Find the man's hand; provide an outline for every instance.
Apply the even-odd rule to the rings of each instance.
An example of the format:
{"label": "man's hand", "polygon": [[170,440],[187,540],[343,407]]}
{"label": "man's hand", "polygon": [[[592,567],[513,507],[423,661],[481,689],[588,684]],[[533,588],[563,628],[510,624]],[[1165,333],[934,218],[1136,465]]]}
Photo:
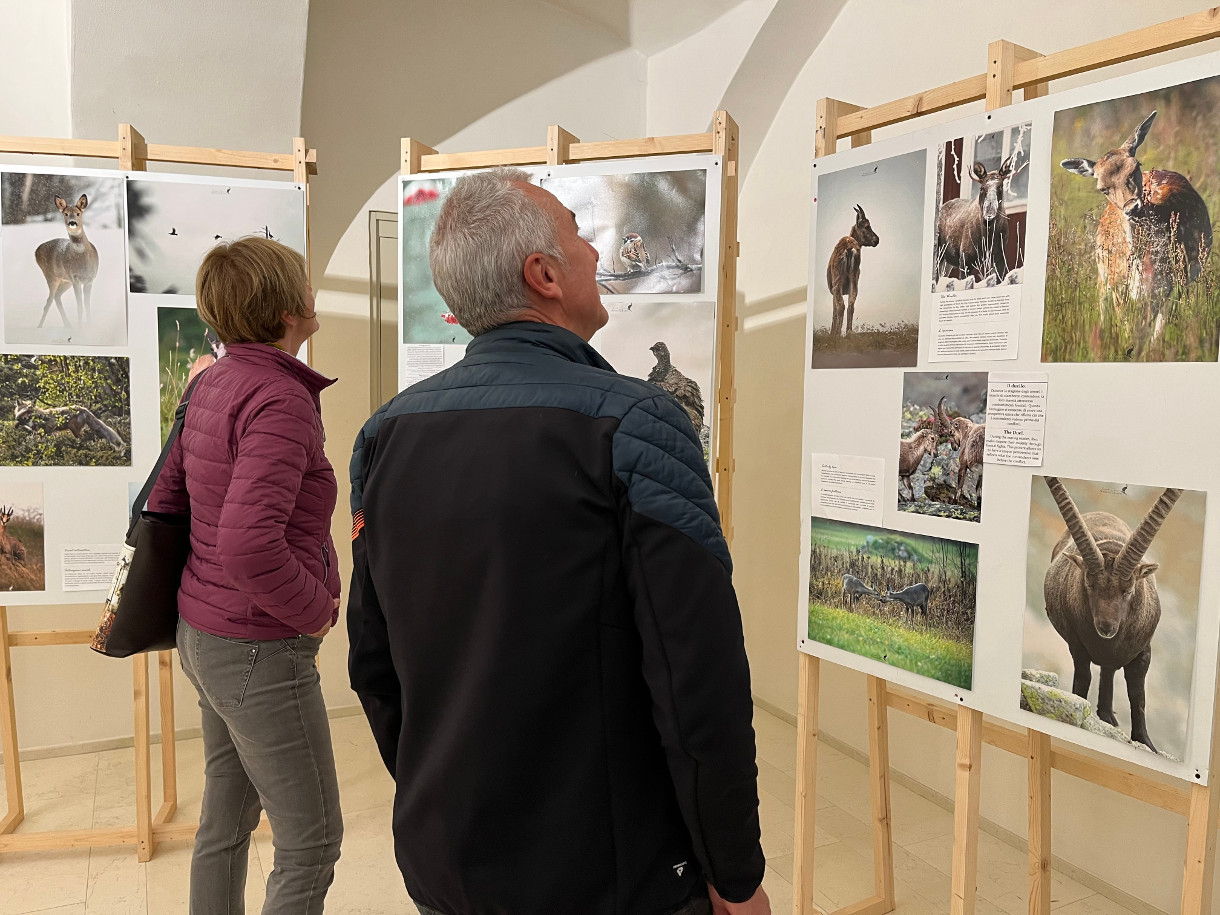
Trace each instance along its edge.
{"label": "man's hand", "polygon": [[[312,637],[322,639],[328,634],[332,627],[330,622],[327,622],[323,629],[317,632],[307,634]],[[334,601],[334,605],[333,609],[337,611],[340,605],[340,599],[337,597]]]}
{"label": "man's hand", "polygon": [[714,915],[772,915],[769,900],[761,885],[749,900],[739,903],[733,903],[724,901],[709,883],[708,888]]}

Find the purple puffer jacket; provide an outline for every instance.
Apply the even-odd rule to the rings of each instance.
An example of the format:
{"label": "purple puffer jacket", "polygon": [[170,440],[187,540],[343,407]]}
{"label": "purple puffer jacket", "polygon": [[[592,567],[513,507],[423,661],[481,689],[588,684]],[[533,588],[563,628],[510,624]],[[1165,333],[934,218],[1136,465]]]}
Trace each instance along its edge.
{"label": "purple puffer jacket", "polygon": [[315,632],[336,621],[340,582],[329,530],[337,495],[336,478],[325,455],[319,392],[334,383],[289,354],[265,344],[235,344],[197,380],[183,428],[149,498],[149,511],[191,513],[191,549],[179,593],[179,614],[197,629],[220,636],[268,640]]}

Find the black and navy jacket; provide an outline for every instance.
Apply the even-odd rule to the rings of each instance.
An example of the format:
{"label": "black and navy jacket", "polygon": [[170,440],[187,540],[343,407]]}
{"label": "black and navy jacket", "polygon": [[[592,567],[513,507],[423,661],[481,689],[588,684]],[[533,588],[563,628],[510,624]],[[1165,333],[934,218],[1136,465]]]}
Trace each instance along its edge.
{"label": "black and navy jacket", "polygon": [[517,322],[477,336],[461,363],[400,393],[369,420],[357,438],[351,465],[354,569],[349,599],[350,676],[396,786],[393,821],[397,859],[412,898],[449,915],[655,915],[671,911],[707,880],[730,902],[749,899],[763,878],[749,675],[728,553],[699,440],[683,408],[660,388],[621,375],[575,334],[551,325]]}

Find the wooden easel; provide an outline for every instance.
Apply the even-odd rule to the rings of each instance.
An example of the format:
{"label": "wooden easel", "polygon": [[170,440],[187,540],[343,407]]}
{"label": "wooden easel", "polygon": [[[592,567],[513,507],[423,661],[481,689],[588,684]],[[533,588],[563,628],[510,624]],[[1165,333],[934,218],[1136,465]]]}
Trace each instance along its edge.
{"label": "wooden easel", "polygon": [[735,383],[736,279],[739,248],[737,237],[738,205],[738,126],[726,110],[715,111],[711,132],[615,141],[583,142],[557,124],[548,127],[547,146],[442,154],[412,138],[401,139],[402,171],[404,175],[499,166],[559,165],[596,160],[621,159],[672,154],[711,153],[722,158],[721,213],[719,231],[720,260],[718,265],[716,389],[717,393],[716,450],[713,475],[724,537],[732,543],[733,416],[736,397]]}
{"label": "wooden easel", "polygon": [[[139,862],[149,861],[159,841],[194,837],[197,823],[170,823],[177,809],[173,651],[157,652],[162,744],[162,804],[154,816],[152,810],[148,655],[142,654],[133,657],[134,740],[136,795],[136,824],[130,827],[14,833],[24,818],[24,808],[10,648],[55,645],[90,645],[94,630],[35,630],[10,632],[6,607],[0,606],[0,748],[3,752],[7,802],[6,814],[0,821],[0,852],[126,845],[135,845]],[[293,172],[294,181],[306,189],[306,241],[308,246],[309,175],[316,174],[316,151],[307,149],[303,138],[294,138],[292,153],[269,153],[151,144],[129,124],[119,124],[118,141],[0,137],[0,153],[11,153],[117,159],[120,172],[145,171],[148,161],[260,169]]]}
{"label": "wooden easel", "polygon": [[[1029,913],[1049,915],[1051,908],[1051,770],[1056,769],[1125,795],[1186,816],[1188,833],[1181,912],[1185,915],[1210,915],[1220,795],[1219,775],[1220,715],[1214,716],[1209,785],[1182,787],[1153,778],[1135,767],[1098,760],[1077,751],[1054,747],[1048,734],[985,723],[981,712],[888,688],[886,680],[869,675],[867,688],[875,882],[874,895],[837,911],[834,915],[882,915],[895,909],[889,778],[888,711],[891,707],[957,732],[951,896],[952,915],[972,915],[975,909],[982,742],[1028,758]],[[873,130],[985,98],[988,111],[1012,104],[1014,90],[1022,89],[1026,100],[1047,95],[1049,81],[1220,37],[1220,22],[1211,10],[1202,12],[1053,54],[1042,55],[1003,40],[989,44],[988,72],[868,109],[826,97],[818,101],[814,156],[831,155],[841,137],[850,137],[853,148],[869,144]],[[814,903],[814,836],[820,659],[801,652],[799,659],[797,773],[795,813],[794,915],[808,915],[818,911]]]}

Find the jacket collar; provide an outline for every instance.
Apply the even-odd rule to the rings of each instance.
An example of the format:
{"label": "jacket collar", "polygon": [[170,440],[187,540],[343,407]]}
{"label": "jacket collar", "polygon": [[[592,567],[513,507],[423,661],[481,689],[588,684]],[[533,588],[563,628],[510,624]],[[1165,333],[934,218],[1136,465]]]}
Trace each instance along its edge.
{"label": "jacket collar", "polygon": [[226,345],[226,358],[234,358],[240,362],[273,368],[297,379],[316,395],[337,381],[322,375],[294,356],[270,345],[257,343],[236,343]]}
{"label": "jacket collar", "polygon": [[467,356],[485,355],[525,347],[532,347],[548,355],[552,354],[572,362],[614,372],[614,368],[591,346],[574,333],[560,326],[536,322],[518,321],[500,325],[475,337],[467,348]]}

